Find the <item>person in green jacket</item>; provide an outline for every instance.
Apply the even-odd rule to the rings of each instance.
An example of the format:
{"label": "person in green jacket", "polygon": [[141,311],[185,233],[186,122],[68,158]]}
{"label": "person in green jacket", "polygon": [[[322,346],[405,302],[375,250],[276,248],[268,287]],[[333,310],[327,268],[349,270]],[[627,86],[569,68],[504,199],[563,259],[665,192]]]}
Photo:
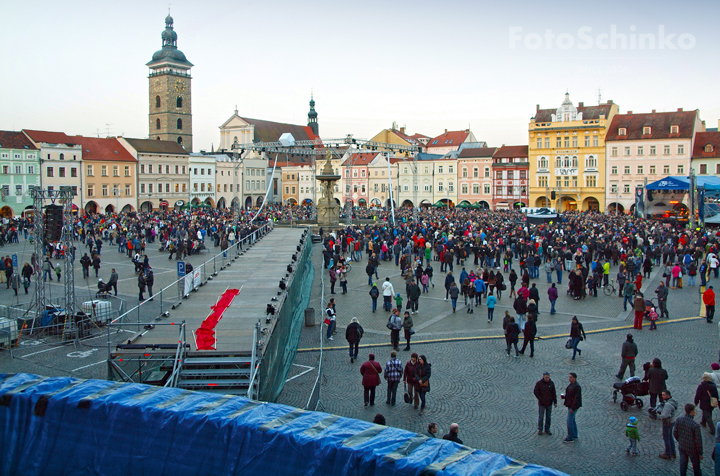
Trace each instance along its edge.
{"label": "person in green jacket", "polygon": [[637,442],[640,441],[639,432],[637,426],[637,418],[633,416],[629,418],[629,422],[626,426],[626,435],[628,439],[629,443],[628,447],[626,449],[626,453],[631,453],[632,449],[632,456],[638,456]]}

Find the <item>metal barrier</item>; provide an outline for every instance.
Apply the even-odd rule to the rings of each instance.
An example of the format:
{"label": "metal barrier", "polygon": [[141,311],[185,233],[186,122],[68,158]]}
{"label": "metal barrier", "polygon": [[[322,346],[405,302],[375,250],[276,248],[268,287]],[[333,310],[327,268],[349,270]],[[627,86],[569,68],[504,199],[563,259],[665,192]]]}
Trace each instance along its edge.
{"label": "metal barrier", "polygon": [[[319,325],[320,333],[319,339],[320,345],[320,350],[318,360],[318,368],[317,375],[306,406],[305,405],[305,410],[316,411],[324,411],[324,407],[321,402],[321,388],[323,376],[322,369],[323,371],[324,349],[324,327],[322,324],[324,317],[322,317],[320,327]],[[321,268],[321,296],[320,300],[321,308],[321,316],[324,316],[325,298],[325,282],[324,278],[325,274],[323,268]]]}

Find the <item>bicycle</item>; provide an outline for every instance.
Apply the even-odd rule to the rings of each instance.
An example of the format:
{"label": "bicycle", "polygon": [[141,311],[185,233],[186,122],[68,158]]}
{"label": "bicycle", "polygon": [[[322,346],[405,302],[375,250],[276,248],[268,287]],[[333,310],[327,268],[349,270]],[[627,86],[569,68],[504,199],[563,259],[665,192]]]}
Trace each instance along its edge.
{"label": "bicycle", "polygon": [[606,296],[609,296],[615,294],[617,290],[616,289],[614,284],[615,280],[614,279],[610,279],[608,284],[603,286],[603,291]]}

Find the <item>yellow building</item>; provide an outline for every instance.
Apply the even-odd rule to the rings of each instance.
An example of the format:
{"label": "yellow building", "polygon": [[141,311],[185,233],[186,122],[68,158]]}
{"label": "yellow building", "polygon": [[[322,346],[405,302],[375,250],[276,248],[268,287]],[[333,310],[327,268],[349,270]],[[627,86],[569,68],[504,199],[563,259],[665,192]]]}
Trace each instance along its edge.
{"label": "yellow building", "polygon": [[419,147],[418,152],[424,151],[429,138],[421,134],[415,134],[411,136],[405,133],[405,127],[402,127],[398,130],[393,122],[393,127],[390,129],[386,129],[375,135],[370,141],[375,142],[393,144],[401,146],[414,147]]}
{"label": "yellow building", "polygon": [[560,107],[556,109],[541,109],[537,105],[535,117],[531,119],[529,126],[529,173],[530,178],[529,201],[531,207],[550,206],[562,211],[571,210],[592,210],[605,211],[605,136],[614,116],[618,111],[618,106],[611,101],[597,106],[585,106],[581,101],[576,108],[566,92],[565,98]]}

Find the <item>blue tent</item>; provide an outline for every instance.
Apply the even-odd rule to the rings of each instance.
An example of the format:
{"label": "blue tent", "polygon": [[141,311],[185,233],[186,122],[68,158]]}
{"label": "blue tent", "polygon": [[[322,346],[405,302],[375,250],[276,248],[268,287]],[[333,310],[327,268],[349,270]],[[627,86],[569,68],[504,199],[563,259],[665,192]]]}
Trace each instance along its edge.
{"label": "blue tent", "polygon": [[[648,184],[646,188],[648,190],[667,190],[671,191],[680,190],[689,190],[690,186],[690,181],[688,176],[669,176],[660,180]],[[696,187],[703,187],[707,190],[720,190],[720,177],[712,176],[695,176]]]}

